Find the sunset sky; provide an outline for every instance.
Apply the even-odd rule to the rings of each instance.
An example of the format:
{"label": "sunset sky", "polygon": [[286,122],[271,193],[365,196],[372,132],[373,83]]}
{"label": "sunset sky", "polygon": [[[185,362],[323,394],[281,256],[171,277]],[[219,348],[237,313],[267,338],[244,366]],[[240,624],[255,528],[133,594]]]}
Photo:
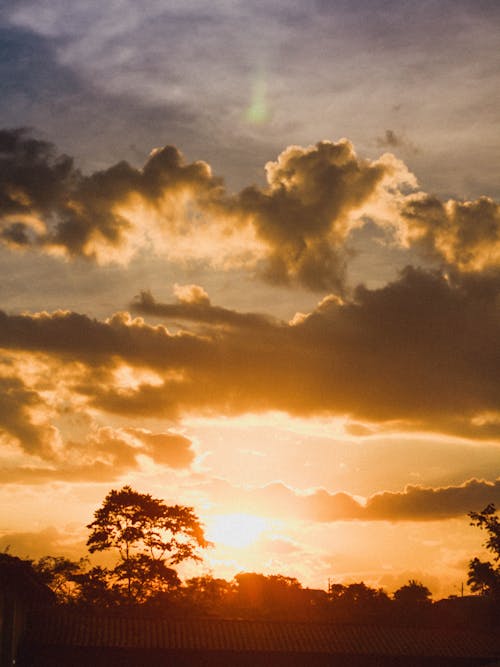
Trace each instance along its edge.
{"label": "sunset sky", "polygon": [[500,166],[498,41],[500,6],[497,0],[301,0],[107,0],[13,0],[0,5],[0,471],[0,547],[21,556],[84,555],[87,524],[109,490],[126,484],[172,503],[193,505],[216,545],[191,572],[227,577],[244,570],[295,576],[305,585],[326,588],[328,582],[360,581],[392,591],[411,577],[423,581],[437,597],[459,592],[471,557],[481,554],[482,534],[469,526],[467,513],[500,501]]}

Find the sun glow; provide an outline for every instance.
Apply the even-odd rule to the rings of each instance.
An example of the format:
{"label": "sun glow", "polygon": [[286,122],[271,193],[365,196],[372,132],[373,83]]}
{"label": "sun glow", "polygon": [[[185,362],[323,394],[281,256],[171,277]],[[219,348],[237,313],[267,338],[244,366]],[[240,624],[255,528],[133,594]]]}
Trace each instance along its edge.
{"label": "sun glow", "polygon": [[258,539],[268,526],[267,520],[258,516],[241,513],[235,513],[231,514],[217,515],[208,522],[207,531],[207,536],[209,540],[214,542],[216,546],[221,545],[238,548],[243,548],[249,546],[258,540]]}

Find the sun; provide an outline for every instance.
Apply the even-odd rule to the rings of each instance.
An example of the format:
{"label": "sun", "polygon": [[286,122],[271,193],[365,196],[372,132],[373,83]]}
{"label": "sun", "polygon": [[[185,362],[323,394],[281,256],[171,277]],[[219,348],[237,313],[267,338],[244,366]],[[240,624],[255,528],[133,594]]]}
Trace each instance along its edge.
{"label": "sun", "polygon": [[268,525],[267,520],[258,516],[241,513],[230,513],[232,514],[215,515],[208,523],[206,533],[208,539],[217,545],[221,545],[238,548],[243,548],[248,546],[255,542],[266,529]]}

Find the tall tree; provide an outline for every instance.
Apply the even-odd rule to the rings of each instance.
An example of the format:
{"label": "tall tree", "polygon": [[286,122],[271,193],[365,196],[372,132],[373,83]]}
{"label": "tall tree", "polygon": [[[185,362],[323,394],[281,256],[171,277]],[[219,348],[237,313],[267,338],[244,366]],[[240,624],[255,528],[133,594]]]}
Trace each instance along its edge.
{"label": "tall tree", "polygon": [[188,559],[200,560],[199,550],[209,545],[204,536],[202,525],[191,507],[176,505],[170,506],[148,494],[140,493],[125,485],[121,490],[110,490],[102,505],[94,514],[94,521],[87,526],[91,531],[87,544],[91,553],[113,550],[118,554],[118,561],[113,569],[109,569],[113,590],[131,603],[141,603],[158,593],[173,588],[180,583],[176,570],[172,567]]}

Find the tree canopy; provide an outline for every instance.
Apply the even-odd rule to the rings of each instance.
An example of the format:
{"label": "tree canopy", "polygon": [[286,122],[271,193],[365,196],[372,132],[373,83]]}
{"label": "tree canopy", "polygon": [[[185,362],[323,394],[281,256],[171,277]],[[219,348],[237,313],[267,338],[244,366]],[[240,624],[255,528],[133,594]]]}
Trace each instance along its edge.
{"label": "tree canopy", "polygon": [[399,603],[403,605],[423,605],[429,603],[432,595],[430,590],[423,584],[413,579],[410,579],[407,584],[402,586],[394,592],[394,599]]}
{"label": "tree canopy", "polygon": [[177,505],[167,506],[164,501],[135,491],[128,485],[119,490],[111,490],[105,498],[103,504],[94,514],[94,521],[87,526],[91,531],[87,544],[91,553],[113,550],[118,554],[118,562],[112,570],[100,569],[101,575],[109,577],[113,591],[131,602],[141,602],[152,596],[176,586],[180,583],[176,570],[172,567],[188,559],[200,560],[199,550],[208,546],[201,523],[191,507]]}
{"label": "tree canopy", "polygon": [[[491,597],[500,602],[500,566],[487,561],[482,561],[476,557],[469,562],[469,577],[467,582],[471,589],[475,592]],[[493,555],[493,561],[497,564],[500,560],[500,521],[494,504],[489,504],[480,512],[470,512],[471,524],[487,532],[487,538],[484,545]]]}

